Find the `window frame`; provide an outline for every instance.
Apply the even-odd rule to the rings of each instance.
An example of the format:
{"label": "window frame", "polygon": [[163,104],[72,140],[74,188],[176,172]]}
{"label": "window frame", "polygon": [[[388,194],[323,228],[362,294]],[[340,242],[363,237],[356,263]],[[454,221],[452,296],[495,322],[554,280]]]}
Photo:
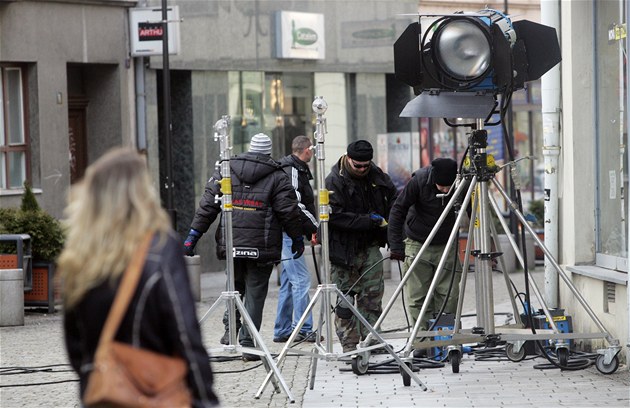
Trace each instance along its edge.
{"label": "window frame", "polygon": [[[1,168],[0,177],[0,190],[21,190],[25,181],[30,183],[31,179],[30,134],[28,126],[28,111],[27,72],[26,65],[22,64],[16,64],[0,63],[0,104],[1,108],[0,113],[0,164]],[[8,118],[9,112],[9,103],[8,96],[9,90],[7,86],[7,71],[19,71],[20,89],[20,103],[19,120],[21,121],[22,137],[21,143],[12,143],[8,140],[10,136],[8,130],[9,122]],[[20,177],[22,181],[19,186],[11,186],[11,166],[9,159],[11,153],[20,153],[24,153],[24,160],[21,170],[22,174]]]}

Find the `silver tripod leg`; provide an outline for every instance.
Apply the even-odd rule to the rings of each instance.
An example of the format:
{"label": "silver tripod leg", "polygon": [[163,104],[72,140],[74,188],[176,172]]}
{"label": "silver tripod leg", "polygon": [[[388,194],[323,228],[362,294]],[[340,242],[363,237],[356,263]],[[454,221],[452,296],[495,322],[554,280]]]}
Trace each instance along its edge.
{"label": "silver tripod leg", "polygon": [[[247,311],[241,299],[238,291],[223,291],[221,295],[202,317],[199,324],[204,322],[218,307],[220,303],[225,302],[228,310],[229,328],[229,344],[217,349],[209,349],[210,352],[222,351],[232,353],[243,352],[258,355],[262,357],[269,378],[272,379],[274,386],[276,392],[280,392],[280,387],[287,395],[287,397],[291,403],[295,402],[295,399],[270,353]],[[240,313],[244,324],[254,339],[256,347],[245,347],[236,344],[235,313],[237,309]],[[255,395],[256,400],[260,398],[260,392]]]}
{"label": "silver tripod leg", "polygon": [[564,271],[559,265],[553,255],[546,247],[529,224],[523,215],[518,209],[502,187],[496,180],[493,180],[494,185],[506,201],[519,220],[543,251],[549,261],[566,284],[572,293],[601,332],[603,332],[607,341],[613,350],[607,354],[607,358],[613,352],[618,352],[621,348],[620,344],[618,339],[614,339],[606,329],[603,324],[591,308]]}
{"label": "silver tripod leg", "polygon": [[[460,183],[450,199],[449,202],[424,243],[407,271],[388,302],[374,326],[374,330],[380,330],[382,324],[387,317],[396,300],[401,293],[406,283],[411,276],[411,272],[420,260],[421,255],[425,252],[451,209],[454,205],[457,199],[466,187],[466,183]],[[404,349],[402,354],[404,358],[408,357],[411,351],[411,347],[419,329],[419,325],[414,325],[414,330],[408,340],[407,344]],[[465,200],[465,206],[470,201],[470,197],[477,181],[473,179],[468,188]],[[458,226],[461,220],[459,217],[456,226]]]}

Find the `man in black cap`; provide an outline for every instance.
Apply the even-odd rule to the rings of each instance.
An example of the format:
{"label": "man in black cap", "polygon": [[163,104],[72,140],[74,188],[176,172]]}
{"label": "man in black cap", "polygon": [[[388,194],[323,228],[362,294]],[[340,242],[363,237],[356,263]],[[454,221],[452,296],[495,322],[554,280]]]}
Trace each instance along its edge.
{"label": "man in black cap", "polygon": [[[387,243],[387,219],[397,195],[397,191],[390,177],[371,161],[373,157],[373,147],[367,140],[358,140],[348,146],[347,151],[332,168],[330,173],[326,178],[326,187],[330,192],[329,247],[332,280],[343,293],[351,304],[355,304],[359,312],[370,324],[374,325],[382,311],[382,300],[384,289],[381,248]],[[342,345],[344,353],[356,350],[357,344],[366,338],[369,332],[344,304],[337,304],[335,317],[336,331]]]}
{"label": "man in black cap", "polygon": [[[436,195],[447,193],[457,176],[457,164],[452,158],[435,158],[430,165],[415,172],[400,194],[391,211],[389,220],[388,237],[391,255],[391,259],[403,261],[403,273],[406,273],[448,203],[448,199]],[[414,323],[418,317],[437,268],[456,220],[456,212],[451,209],[433,238],[431,242],[412,271],[405,288],[405,295],[408,312]],[[432,299],[423,317],[420,330],[428,330],[428,319],[439,311],[449,290],[454,262],[456,272],[445,309],[445,313],[454,313],[457,305],[461,268],[455,243],[447,257],[442,276],[435,289]]]}

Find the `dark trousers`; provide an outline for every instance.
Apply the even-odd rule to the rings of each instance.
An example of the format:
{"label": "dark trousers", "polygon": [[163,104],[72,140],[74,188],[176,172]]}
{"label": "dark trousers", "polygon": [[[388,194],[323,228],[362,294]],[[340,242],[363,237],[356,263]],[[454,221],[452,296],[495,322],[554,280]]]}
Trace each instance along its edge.
{"label": "dark trousers", "polygon": [[[240,294],[248,314],[252,320],[257,331],[259,331],[261,326],[264,305],[268,291],[269,280],[273,269],[273,264],[260,263],[254,260],[234,258],[234,272],[235,288]],[[241,325],[240,313],[237,312],[237,327],[240,327],[239,336],[239,343],[244,346],[249,347],[254,346],[254,341],[246,326]],[[228,328],[228,317],[226,311],[223,318],[223,322],[226,328]]]}

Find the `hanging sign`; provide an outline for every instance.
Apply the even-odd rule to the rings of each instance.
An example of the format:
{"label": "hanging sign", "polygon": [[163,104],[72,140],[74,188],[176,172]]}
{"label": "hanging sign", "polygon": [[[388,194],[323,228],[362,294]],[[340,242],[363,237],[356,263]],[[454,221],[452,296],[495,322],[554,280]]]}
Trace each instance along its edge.
{"label": "hanging sign", "polygon": [[325,59],[324,17],[323,14],[296,12],[280,11],[276,13],[276,58],[299,59]]}
{"label": "hanging sign", "polygon": [[[162,8],[132,8],[129,13],[130,21],[131,55],[135,57],[142,56],[162,55],[163,50],[162,43],[163,30],[162,21]],[[169,54],[174,55],[178,54],[180,46],[179,6],[171,6],[167,8],[168,32],[168,48]]]}

